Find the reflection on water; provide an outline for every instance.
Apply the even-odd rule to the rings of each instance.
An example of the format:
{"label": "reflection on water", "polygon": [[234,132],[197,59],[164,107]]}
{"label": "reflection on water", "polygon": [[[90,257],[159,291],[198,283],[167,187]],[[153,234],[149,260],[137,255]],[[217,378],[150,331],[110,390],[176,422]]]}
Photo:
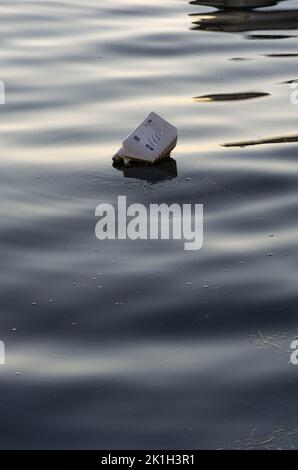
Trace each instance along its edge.
{"label": "reflection on water", "polygon": [[202,102],[223,101],[236,101],[247,100],[269,96],[269,93],[253,92],[245,92],[247,93],[241,92],[243,93],[232,93],[204,95],[202,96],[194,97],[194,101],[197,102]]}
{"label": "reflection on water", "polygon": [[212,7],[220,9],[230,9],[234,10],[243,9],[250,9],[267,7],[274,6],[280,3],[285,0],[206,0],[202,1],[198,0],[194,0],[189,3],[195,5],[200,5]]}
{"label": "reflection on water", "polygon": [[144,180],[151,182],[155,182],[173,179],[178,176],[177,169],[177,165],[175,160],[170,157],[153,165],[143,165],[145,164],[135,162],[132,166],[118,165],[115,163],[112,165],[123,172],[124,177],[137,179]]}
{"label": "reflection on water", "polygon": [[231,1],[215,2],[211,1],[209,2],[190,2],[195,5],[206,5],[221,9],[218,11],[212,11],[212,13],[194,13],[190,15],[192,19],[192,30],[219,31],[234,33],[262,30],[296,30],[298,27],[298,9],[273,11],[269,10],[259,10],[255,8],[270,6],[282,2],[267,2],[262,0],[258,1],[236,2],[238,7],[235,6],[235,2]]}
{"label": "reflection on water", "polygon": [[297,83],[298,86],[298,79],[290,79],[292,80],[288,80],[284,82],[281,83],[283,84],[290,84]]}
{"label": "reflection on water", "polygon": [[297,36],[289,35],[281,35],[263,34],[249,34],[251,35],[247,35],[246,38],[252,40],[276,40],[292,38],[296,37]]}
{"label": "reflection on water", "polygon": [[[0,448],[188,449],[247,448],[298,448],[297,368],[289,365],[289,345],[297,334],[297,235],[298,164],[297,107],[291,104],[289,83],[297,77],[297,33],[298,1],[213,1],[192,2],[177,0],[66,0],[59,2],[9,0],[2,2],[0,68],[7,90],[7,104],[1,107],[0,212],[0,339],[6,342],[7,364],[0,369]],[[103,202],[115,204],[119,195],[126,195],[129,203],[204,203],[204,249],[187,253],[176,240],[115,240],[97,241],[94,233],[96,205]],[[179,143],[169,160],[152,167],[113,168],[111,158],[124,136],[152,109],[163,116],[179,128]],[[191,31],[189,13],[196,23]],[[228,35],[225,31],[250,33]]]}

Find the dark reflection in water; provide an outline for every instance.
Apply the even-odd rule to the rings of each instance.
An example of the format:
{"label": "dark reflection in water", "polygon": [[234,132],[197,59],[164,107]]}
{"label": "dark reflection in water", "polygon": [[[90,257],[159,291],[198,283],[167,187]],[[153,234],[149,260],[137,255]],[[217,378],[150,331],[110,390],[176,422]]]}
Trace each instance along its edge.
{"label": "dark reflection in water", "polygon": [[251,34],[246,36],[246,38],[250,40],[276,40],[285,39],[294,38],[297,36],[289,35],[281,35],[263,34]]}
{"label": "dark reflection in water", "polygon": [[204,95],[196,97],[193,98],[195,102],[203,102],[224,101],[235,101],[248,100],[252,99],[265,97],[270,95],[269,93],[255,92],[243,92],[241,93],[229,93]]}
{"label": "dark reflection in water", "polygon": [[234,10],[243,9],[251,9],[265,7],[274,6],[280,3],[285,0],[226,0],[204,0],[202,1],[198,0],[194,0],[189,3],[195,5],[199,5],[212,7],[220,9],[236,9]]}
{"label": "dark reflection in water", "polygon": [[161,181],[174,179],[178,176],[177,169],[177,165],[174,159],[170,157],[153,165],[145,165],[141,163],[136,163],[131,166],[119,165],[114,162],[112,166],[123,172],[124,177],[138,179],[147,181],[152,183]]}
{"label": "dark reflection in water", "polygon": [[293,30],[298,28],[298,9],[271,11],[262,11],[253,8],[271,6],[279,2],[267,2],[262,0],[253,2],[240,2],[237,8],[235,2],[226,1],[220,2],[213,1],[207,2],[190,2],[198,6],[206,5],[221,9],[210,13],[194,13],[190,15],[193,20],[193,25],[192,30],[204,30],[208,31],[237,33],[256,30],[278,30],[291,29]]}
{"label": "dark reflection in water", "polygon": [[271,54],[266,54],[263,56],[267,57],[270,57],[275,58],[273,57],[282,58],[284,57],[285,58],[298,57],[298,53],[273,53]]}
{"label": "dark reflection in water", "polygon": [[292,80],[288,80],[281,83],[284,84],[290,84],[297,83],[298,86],[298,79],[290,79]]}

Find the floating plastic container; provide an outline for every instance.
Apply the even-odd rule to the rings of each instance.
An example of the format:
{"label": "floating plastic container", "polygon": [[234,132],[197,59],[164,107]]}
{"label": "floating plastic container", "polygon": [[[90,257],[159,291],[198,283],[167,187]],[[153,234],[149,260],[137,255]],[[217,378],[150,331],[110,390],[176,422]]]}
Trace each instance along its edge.
{"label": "floating plastic container", "polygon": [[167,158],[175,147],[177,143],[178,135],[177,128],[152,111],[145,120],[130,134],[124,139],[122,146],[114,156],[113,159],[115,163],[129,165],[133,164],[138,161],[149,164],[153,164],[160,160]]}

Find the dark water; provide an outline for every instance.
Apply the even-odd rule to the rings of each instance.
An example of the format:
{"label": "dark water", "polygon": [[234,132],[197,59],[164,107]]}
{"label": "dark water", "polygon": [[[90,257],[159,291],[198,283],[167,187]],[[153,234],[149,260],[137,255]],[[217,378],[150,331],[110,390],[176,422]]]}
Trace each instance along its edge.
{"label": "dark water", "polygon": [[[1,448],[190,448],[289,448],[298,446],[297,419],[298,366],[289,365],[291,344],[298,332],[297,323],[298,147],[297,108],[290,100],[290,82],[298,77],[298,1],[245,1],[127,0],[1,1],[1,78],[6,84],[6,105],[0,107],[1,133],[1,300],[0,337],[6,344],[6,366],[0,366]],[[205,242],[202,251],[186,252],[178,241],[99,241],[94,237],[95,207],[102,202],[115,203],[118,195],[127,195],[128,202],[189,202],[205,204]],[[124,173],[113,168],[110,159],[125,135],[153,109],[179,127],[179,144],[172,156],[175,161],[155,170],[127,169]]]}

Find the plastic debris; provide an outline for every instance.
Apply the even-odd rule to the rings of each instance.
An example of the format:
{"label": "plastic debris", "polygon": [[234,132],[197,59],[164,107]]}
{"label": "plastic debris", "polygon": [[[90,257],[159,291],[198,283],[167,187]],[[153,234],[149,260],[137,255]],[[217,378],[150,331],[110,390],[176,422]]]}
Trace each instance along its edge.
{"label": "plastic debris", "polygon": [[115,163],[128,166],[137,162],[152,164],[160,160],[167,158],[175,147],[177,143],[178,135],[177,128],[152,111],[145,120],[130,134],[124,139],[122,146],[114,156],[113,159]]}

